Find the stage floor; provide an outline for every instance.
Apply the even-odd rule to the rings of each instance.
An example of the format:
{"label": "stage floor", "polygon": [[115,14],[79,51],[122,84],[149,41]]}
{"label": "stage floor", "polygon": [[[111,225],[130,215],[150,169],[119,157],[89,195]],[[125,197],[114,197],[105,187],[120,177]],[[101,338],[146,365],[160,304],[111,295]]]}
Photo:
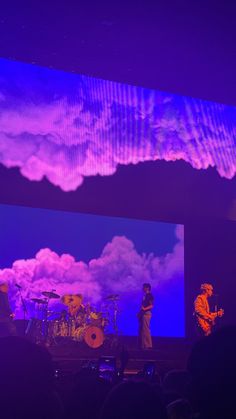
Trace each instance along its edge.
{"label": "stage floor", "polygon": [[[79,370],[85,365],[92,361],[95,362],[102,356],[111,356],[116,357],[118,369],[121,362],[121,358],[125,356],[128,359],[125,372],[128,374],[134,374],[143,369],[146,362],[150,361],[155,363],[156,371],[163,377],[165,373],[173,369],[185,369],[186,367],[188,356],[191,350],[192,342],[185,338],[175,338],[153,337],[153,349],[143,351],[138,348],[138,340],[137,336],[119,336],[105,334],[105,341],[97,348],[93,348],[86,344],[84,340],[80,341],[75,341],[69,338],[59,338],[51,339],[50,344],[45,344],[45,342],[41,342],[42,345],[47,347],[52,356],[54,364],[65,374],[69,374],[74,373]],[[24,336],[28,321],[16,321],[18,334]]]}
{"label": "stage floor", "polygon": [[85,342],[61,341],[59,340],[48,347],[53,359],[55,366],[59,368],[64,374],[74,373],[90,363],[95,362],[102,356],[112,356],[116,358],[117,367],[119,368],[122,362],[126,359],[126,364],[125,373],[130,375],[135,374],[143,369],[146,362],[153,362],[160,377],[162,377],[169,371],[175,369],[185,369],[192,344],[184,339],[166,338],[154,338],[154,346],[152,350],[141,350],[137,348],[137,338],[125,336],[117,337],[108,339],[98,348],[90,348]]}

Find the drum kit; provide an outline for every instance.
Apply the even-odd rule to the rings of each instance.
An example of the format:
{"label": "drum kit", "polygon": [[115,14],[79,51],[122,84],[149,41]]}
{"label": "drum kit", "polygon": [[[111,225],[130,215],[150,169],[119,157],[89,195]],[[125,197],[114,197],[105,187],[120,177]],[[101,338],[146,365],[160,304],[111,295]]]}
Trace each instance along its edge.
{"label": "drum kit", "polygon": [[[101,310],[96,310],[90,303],[82,304],[82,294],[66,294],[61,297],[53,291],[43,291],[41,295],[45,298],[31,298],[31,301],[35,303],[35,317],[29,321],[26,334],[31,335],[38,343],[44,342],[49,345],[58,344],[69,341],[84,342],[89,348],[98,348],[103,345],[105,339],[108,326],[113,330],[115,336],[118,334],[117,322],[118,304],[119,296],[115,294],[105,297],[101,306]],[[58,299],[67,308],[60,311],[49,310],[50,300]],[[39,312],[42,313],[40,319]]]}

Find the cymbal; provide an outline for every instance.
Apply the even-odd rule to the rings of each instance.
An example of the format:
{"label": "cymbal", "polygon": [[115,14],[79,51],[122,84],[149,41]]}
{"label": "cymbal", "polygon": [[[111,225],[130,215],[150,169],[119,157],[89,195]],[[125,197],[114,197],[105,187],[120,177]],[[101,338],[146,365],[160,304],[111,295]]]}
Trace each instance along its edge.
{"label": "cymbal", "polygon": [[43,295],[50,299],[57,299],[61,297],[57,294],[53,292],[45,291],[43,291],[42,294]]}
{"label": "cymbal", "polygon": [[119,295],[117,294],[113,294],[111,295],[110,295],[104,298],[104,300],[111,301],[115,301],[119,299]]}
{"label": "cymbal", "polygon": [[47,304],[47,301],[43,299],[37,298],[31,298],[31,302],[32,301],[38,304]]}

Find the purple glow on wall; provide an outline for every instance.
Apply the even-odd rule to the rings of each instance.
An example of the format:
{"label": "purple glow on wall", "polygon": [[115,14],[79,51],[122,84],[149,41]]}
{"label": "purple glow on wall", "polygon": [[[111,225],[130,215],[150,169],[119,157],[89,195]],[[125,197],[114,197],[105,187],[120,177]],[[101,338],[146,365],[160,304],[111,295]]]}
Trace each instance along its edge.
{"label": "purple glow on wall", "polygon": [[125,165],[158,160],[174,161],[183,159],[197,169],[205,169],[211,166],[216,168],[220,176],[230,179],[236,174],[236,108],[220,104],[117,83],[43,68],[1,59],[0,64],[0,162],[7,167],[19,167],[22,175],[31,180],[39,181],[44,177],[65,191],[76,190],[82,183],[84,177],[99,175],[105,176],[114,174],[119,164]]}

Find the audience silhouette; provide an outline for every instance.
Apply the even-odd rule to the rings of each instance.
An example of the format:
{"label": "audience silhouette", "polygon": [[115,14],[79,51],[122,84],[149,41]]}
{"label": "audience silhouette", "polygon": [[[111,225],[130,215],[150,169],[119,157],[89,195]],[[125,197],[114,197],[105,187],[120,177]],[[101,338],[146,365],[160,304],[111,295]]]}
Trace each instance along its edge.
{"label": "audience silhouette", "polygon": [[124,367],[122,363],[121,373],[111,380],[108,376],[102,377],[94,366],[83,368],[74,376],[70,375],[65,379],[59,380],[55,372],[55,368],[48,350],[22,337],[12,336],[0,338],[0,393],[1,413],[2,419],[49,419],[53,418],[82,419],[160,419],[211,419],[231,419],[236,417],[235,400],[236,392],[235,388],[236,366],[236,326],[227,326],[196,342],[193,347],[187,363],[187,370],[175,370],[169,371],[161,383],[161,378],[157,373],[150,378],[142,372],[131,378],[127,378],[123,373]]}

